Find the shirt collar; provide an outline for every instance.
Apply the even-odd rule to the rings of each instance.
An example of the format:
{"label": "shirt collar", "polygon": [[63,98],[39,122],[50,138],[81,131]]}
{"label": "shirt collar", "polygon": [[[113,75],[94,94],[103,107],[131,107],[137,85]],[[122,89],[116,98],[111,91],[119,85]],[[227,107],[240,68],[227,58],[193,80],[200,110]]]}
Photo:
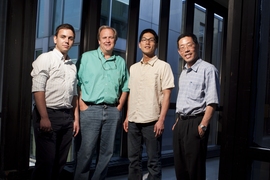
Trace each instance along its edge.
{"label": "shirt collar", "polygon": [[63,55],[58,49],[54,48],[53,51],[59,59],[65,62],[70,61],[72,60],[70,58],[67,54],[66,60]]}
{"label": "shirt collar", "polygon": [[[197,72],[197,71],[199,67],[199,65],[202,61],[202,59],[198,59],[195,63],[196,64],[194,64],[189,68],[188,68],[187,64],[185,64],[184,69],[190,70],[189,69],[190,69],[196,72]],[[188,70],[188,72],[189,72],[189,71]]]}
{"label": "shirt collar", "polygon": [[[104,53],[101,51],[100,46],[97,50],[98,54],[98,58],[102,59],[106,59],[104,58]],[[113,53],[110,58],[109,58],[105,60],[115,60],[115,54]]]}
{"label": "shirt collar", "polygon": [[[155,62],[159,59],[157,58],[159,57],[155,56],[149,60],[146,64],[148,64],[152,66],[154,66]],[[142,65],[144,62],[143,61],[143,57],[140,61]]]}

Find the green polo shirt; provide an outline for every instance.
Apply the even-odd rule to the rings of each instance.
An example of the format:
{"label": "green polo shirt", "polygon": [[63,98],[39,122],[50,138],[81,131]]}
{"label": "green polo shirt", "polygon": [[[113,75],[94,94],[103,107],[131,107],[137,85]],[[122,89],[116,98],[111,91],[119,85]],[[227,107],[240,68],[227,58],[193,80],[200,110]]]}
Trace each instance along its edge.
{"label": "green polo shirt", "polygon": [[118,100],[122,92],[128,92],[129,90],[128,85],[129,75],[126,64],[125,60],[121,57],[117,55],[113,55],[108,59],[106,60],[103,53],[101,51],[99,47],[97,50],[94,50],[83,53],[81,59],[77,62],[78,74],[77,73],[78,79],[78,85],[81,90],[81,96],[83,101],[92,103],[97,104],[104,103],[111,104],[118,103]]}

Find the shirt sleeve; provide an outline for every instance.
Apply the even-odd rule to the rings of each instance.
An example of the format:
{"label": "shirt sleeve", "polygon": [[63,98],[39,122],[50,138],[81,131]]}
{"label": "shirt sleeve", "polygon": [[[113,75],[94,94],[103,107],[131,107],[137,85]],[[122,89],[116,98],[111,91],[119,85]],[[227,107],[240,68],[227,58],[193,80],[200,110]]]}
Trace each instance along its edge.
{"label": "shirt sleeve", "polygon": [[83,69],[82,60],[83,58],[83,54],[76,63],[77,73],[77,84],[80,88],[82,83],[81,80],[81,76]]}
{"label": "shirt sleeve", "polygon": [[218,104],[219,104],[219,91],[220,87],[219,85],[218,70],[213,66],[209,68],[208,67],[206,82],[206,88],[205,97],[206,105],[213,104],[211,103]]}
{"label": "shirt sleeve", "polygon": [[32,70],[31,74],[32,78],[32,92],[43,91],[45,91],[47,79],[49,78],[50,59],[49,59],[47,54],[41,54],[32,64],[33,69]]}
{"label": "shirt sleeve", "polygon": [[122,78],[123,85],[122,83],[122,90],[121,88],[122,92],[129,92],[128,84],[129,80],[129,73],[127,68],[126,63],[123,63],[123,70],[124,68],[123,72],[124,70]]}
{"label": "shirt sleeve", "polygon": [[167,63],[165,63],[164,70],[162,78],[162,90],[169,89],[169,88],[173,88],[175,87],[174,82],[174,78],[170,65]]}

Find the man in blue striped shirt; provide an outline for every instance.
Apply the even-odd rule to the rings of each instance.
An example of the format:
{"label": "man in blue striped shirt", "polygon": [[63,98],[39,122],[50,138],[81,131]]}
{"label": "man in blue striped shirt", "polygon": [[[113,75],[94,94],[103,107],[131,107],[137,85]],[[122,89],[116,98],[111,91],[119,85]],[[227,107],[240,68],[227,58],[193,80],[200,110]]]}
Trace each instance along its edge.
{"label": "man in blue striped shirt", "polygon": [[173,145],[175,161],[175,170],[177,179],[194,180],[204,180],[206,177],[206,167],[205,163],[206,159],[207,148],[210,126],[210,120],[219,102],[219,85],[218,70],[211,64],[203,60],[199,56],[199,46],[196,35],[190,33],[186,33],[179,36],[177,40],[178,52],[186,63],[180,76],[179,81],[179,90],[176,105],[177,120],[173,127]]}

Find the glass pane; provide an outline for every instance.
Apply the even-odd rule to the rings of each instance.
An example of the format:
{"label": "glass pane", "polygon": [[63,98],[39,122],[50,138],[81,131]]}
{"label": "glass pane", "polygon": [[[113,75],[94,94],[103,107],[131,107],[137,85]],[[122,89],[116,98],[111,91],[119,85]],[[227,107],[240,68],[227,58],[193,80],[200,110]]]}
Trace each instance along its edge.
{"label": "glass pane", "polygon": [[79,54],[79,46],[77,45],[73,45],[69,51],[68,54],[74,64],[76,64]]}
{"label": "glass pane", "polygon": [[[159,17],[160,11],[160,0],[157,0],[153,1],[140,1],[140,6],[139,19],[138,36],[139,36],[142,31],[143,30],[147,28],[152,28],[158,34]],[[140,49],[138,47],[137,49],[137,57],[136,62],[140,61],[142,57],[142,53]]]}
{"label": "glass pane", "polygon": [[256,138],[256,144],[257,142],[260,146],[270,148],[270,93],[269,95],[270,89],[270,73],[269,69],[270,67],[269,60],[270,62],[270,57],[268,57],[267,64],[267,69],[266,80],[266,86],[264,104],[264,116],[263,121],[256,121],[256,127],[259,128],[255,134],[257,135]]}
{"label": "glass pane", "polygon": [[150,23],[150,25],[150,26],[147,27],[153,28],[153,26],[151,26],[151,24],[153,25],[157,25],[159,24],[160,6],[160,0],[147,0],[142,1],[142,0],[140,2],[140,12],[139,17],[140,15],[140,21],[144,21],[146,23]]}
{"label": "glass pane", "polygon": [[54,3],[54,8],[53,23],[52,32],[54,33],[57,26],[59,26],[62,22],[63,15],[62,17],[63,10],[63,0],[55,0]]}
{"label": "glass pane", "polygon": [[[221,80],[221,72],[222,68],[221,66],[222,62],[223,38],[223,17],[220,16],[216,14],[214,16],[213,39],[212,54],[212,64],[219,70],[220,78]],[[211,126],[211,130],[210,132],[208,144],[211,145],[216,145],[218,140],[218,132],[220,127],[219,120],[219,112],[216,111],[213,116],[210,124]]]}
{"label": "glass pane", "polygon": [[219,71],[221,74],[221,63],[222,57],[223,51],[222,53],[223,47],[223,17],[216,14],[215,13],[214,17],[213,38],[213,43],[212,58],[212,62]]}
{"label": "glass pane", "polygon": [[35,53],[35,59],[40,55],[42,54],[42,50],[36,50]]}
{"label": "glass pane", "polygon": [[[251,114],[255,114],[253,123],[250,128],[251,132],[253,131],[253,137],[251,137],[252,141],[253,139],[252,146],[263,147],[267,153],[269,153],[270,143],[270,81],[270,58],[269,54],[270,36],[270,26],[269,18],[270,20],[269,7],[269,1],[262,1],[261,10],[259,13],[261,18],[259,24],[261,25],[257,27],[259,31],[258,33],[261,38],[256,38],[256,44],[258,47],[258,57],[256,60],[256,75],[254,75],[254,88],[256,93],[253,93],[255,101],[252,107],[256,110]],[[257,180],[258,179],[270,179],[270,162],[253,161],[252,168],[251,179]]]}
{"label": "glass pane", "polygon": [[[259,75],[258,76],[258,81],[261,83],[258,83],[257,88],[258,91],[257,96],[257,109],[255,124],[254,137],[254,141],[257,146],[263,147],[270,148],[270,93],[269,95],[270,89],[270,70],[269,72],[270,67],[269,60],[270,62],[270,57],[266,55],[264,57],[264,52],[262,51],[268,51],[265,47],[261,47],[260,52],[261,50],[261,58],[260,62],[262,64],[258,66],[258,71]],[[269,39],[267,38],[265,37],[265,39]]]}
{"label": "glass pane", "polygon": [[114,51],[115,55],[119,55],[120,56],[124,59],[126,58],[125,55],[126,57],[126,52],[125,51],[115,50]]}
{"label": "glass pane", "polygon": [[71,0],[65,0],[64,3],[64,14],[63,23],[67,23],[71,24],[74,28],[75,30],[79,30],[81,26],[81,20],[82,4],[82,0],[75,0],[77,1]]}
{"label": "glass pane", "polygon": [[101,10],[101,14],[100,25],[109,25],[110,23],[110,8],[111,10],[110,4],[110,0],[102,0]]}
{"label": "glass pane", "polygon": [[127,31],[128,25],[127,27],[128,16],[128,12],[129,0],[103,0],[102,3],[101,12],[101,16],[100,25],[107,25],[112,27],[116,29],[118,34],[118,37],[125,39],[126,39],[127,35]]}
{"label": "glass pane", "polygon": [[68,23],[72,25],[74,27],[75,31],[78,30],[80,30],[81,20],[82,4],[82,0],[75,0],[77,1],[69,0],[64,0],[66,1],[60,0],[55,0],[54,3],[54,12],[53,23],[52,32],[54,32],[57,26],[64,23]]}
{"label": "glass pane", "polygon": [[127,26],[128,16],[128,9],[129,1],[127,0],[112,0],[112,7],[111,22],[111,26],[116,29],[118,33],[118,37],[125,39],[126,39],[127,35],[127,31],[128,25]]}
{"label": "glass pane", "polygon": [[197,4],[195,4],[194,8],[194,26],[193,33],[197,36],[200,47],[200,56],[203,60],[205,56],[204,53],[204,47],[205,47],[204,43],[205,25],[205,15],[206,9],[204,7],[200,6]]}
{"label": "glass pane", "polygon": [[260,180],[258,179],[265,180],[270,179],[270,172],[269,174],[270,168],[270,163],[266,162],[254,161],[252,165],[252,169],[251,178],[253,180]]}
{"label": "glass pane", "polygon": [[47,36],[46,35],[45,26],[45,16],[46,18],[45,11],[45,0],[39,0],[39,11],[38,11],[39,13],[37,17],[38,17],[38,23],[37,32],[37,36],[38,38],[43,37]]}
{"label": "glass pane", "polygon": [[254,133],[252,138],[254,141],[254,145],[259,147],[270,148],[270,92],[270,62],[269,50],[270,40],[270,29],[269,25],[270,25],[269,19],[270,17],[269,13],[264,13],[261,17],[267,16],[261,19],[260,26],[260,37],[264,38],[258,38],[259,54],[257,69],[257,78],[256,89],[257,93],[255,98],[256,100],[256,110],[255,114],[256,114],[254,122]]}

